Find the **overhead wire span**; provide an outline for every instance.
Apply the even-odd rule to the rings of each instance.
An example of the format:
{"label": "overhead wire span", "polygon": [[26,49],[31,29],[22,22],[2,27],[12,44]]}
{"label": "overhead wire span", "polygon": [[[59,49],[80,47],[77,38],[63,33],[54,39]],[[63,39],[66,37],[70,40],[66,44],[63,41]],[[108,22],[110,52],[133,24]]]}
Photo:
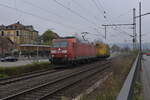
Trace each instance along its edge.
{"label": "overhead wire span", "polygon": [[[85,11],[90,12],[88,10],[79,4],[76,0],[72,0],[73,4],[74,3],[79,7]],[[99,28],[102,29],[104,28],[101,27],[97,27],[98,30]],[[96,18],[95,14],[93,17]],[[94,27],[93,26],[93,28],[94,28]]]}
{"label": "overhead wire span", "polygon": [[56,0],[52,0],[62,7],[66,9],[77,16],[91,24],[97,27],[97,24],[87,18],[83,16],[79,13],[64,5]]}
{"label": "overhead wire span", "polygon": [[[105,11],[104,7],[102,5],[101,3],[100,0],[97,0],[101,8]],[[103,5],[105,5],[103,4]],[[101,0],[102,1],[102,0]]]}
{"label": "overhead wire span", "polygon": [[[127,32],[123,30],[120,27],[117,27],[117,25],[115,25],[115,28],[113,26],[111,27],[113,30],[115,30],[119,32],[122,33],[122,32],[126,34],[131,37],[131,35]],[[106,16],[106,19],[111,25],[112,21],[110,19],[108,20]],[[110,21],[109,20],[110,20]],[[119,28],[119,29],[118,28]]]}
{"label": "overhead wire span", "polygon": [[[100,13],[101,13],[105,20],[109,23],[111,23],[111,20],[110,22],[106,16],[106,12],[103,6],[101,6],[101,8],[99,6],[100,4],[101,5],[100,1],[99,1],[99,5],[97,3],[95,0],[91,0],[97,8]],[[101,9],[102,7],[103,10],[101,12]]]}
{"label": "overhead wire span", "polygon": [[[23,2],[27,4],[37,8],[50,14],[53,14],[59,18],[63,18],[65,17],[58,14],[46,9],[32,3],[28,1],[22,0]],[[78,29],[74,27],[74,26],[68,25],[71,27],[75,29]],[[77,30],[82,30],[80,29],[79,29]]]}
{"label": "overhead wire span", "polygon": [[101,15],[104,17],[104,15],[103,10],[102,12],[95,0],[90,0],[93,2],[100,14]]}
{"label": "overhead wire span", "polygon": [[75,29],[70,26],[68,26],[64,24],[57,22],[54,21],[47,18],[45,18],[41,16],[28,12],[21,10],[17,8],[12,7],[4,4],[0,4],[0,6],[14,10],[18,11],[18,12],[26,14],[31,16],[36,17],[42,20],[46,21],[50,21],[55,24],[60,25],[65,28],[68,27],[70,29],[71,28],[75,30],[76,31],[78,29]]}
{"label": "overhead wire span", "polygon": [[116,28],[111,28],[116,31],[117,31],[122,34],[127,35],[131,37],[133,35],[131,35],[127,32],[123,30],[119,30]]}
{"label": "overhead wire span", "polygon": [[100,33],[102,32],[99,32],[99,30],[94,28],[94,31],[98,33],[97,34],[93,34],[93,35],[97,35],[98,37],[98,35],[102,37],[102,38],[106,37]]}
{"label": "overhead wire span", "polygon": [[[85,11],[89,13],[89,10],[88,10],[84,7],[79,4],[76,0],[72,0],[73,4],[74,3],[79,7]],[[94,14],[89,14],[94,16],[92,17],[95,19],[98,19],[99,21],[99,18]],[[90,13],[92,13],[91,11]],[[96,21],[97,21],[97,20],[96,20]]]}
{"label": "overhead wire span", "polygon": [[[106,11],[99,0],[97,0],[99,4],[99,6],[98,5],[95,0],[92,0],[96,7],[97,7],[98,10],[101,11],[100,7],[103,9],[103,14],[106,14]],[[114,30],[123,31],[119,33],[122,33],[123,32],[129,35],[128,33],[120,28],[118,29],[118,27],[117,26],[115,26],[116,28],[115,29],[112,27],[112,29],[114,29]],[[108,19],[108,17],[106,17],[106,15],[104,15],[104,18],[108,23],[112,23],[112,21],[110,19]],[[99,7],[99,6],[101,6]]]}
{"label": "overhead wire span", "polygon": [[[100,10],[100,7],[103,9],[104,12],[103,13],[104,13],[104,18],[108,23],[112,23],[112,21],[110,19],[108,19],[108,17],[106,17],[106,14],[107,13],[106,10],[104,8],[101,3],[100,0],[97,0],[99,4],[99,6],[98,5],[95,0],[92,0],[94,3],[96,5],[97,9],[99,9],[99,11],[102,11]],[[115,28],[114,27],[111,27],[113,30],[120,32],[120,33],[124,33],[129,36],[132,37],[132,35],[129,34],[129,33],[123,30],[119,27],[119,30],[117,26],[115,26]],[[101,6],[99,7],[99,6]]]}
{"label": "overhead wire span", "polygon": [[41,7],[32,3],[28,1],[22,0],[23,2],[27,4],[37,8],[48,13],[54,14],[56,16],[60,18],[64,16],[62,16],[57,14],[58,13],[51,12],[51,11]]}

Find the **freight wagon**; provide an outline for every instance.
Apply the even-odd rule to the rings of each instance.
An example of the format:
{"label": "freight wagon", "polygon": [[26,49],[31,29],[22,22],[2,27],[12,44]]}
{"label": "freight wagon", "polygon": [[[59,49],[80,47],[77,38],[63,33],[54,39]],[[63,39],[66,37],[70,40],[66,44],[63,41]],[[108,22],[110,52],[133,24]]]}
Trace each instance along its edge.
{"label": "freight wagon", "polygon": [[110,49],[108,45],[103,43],[96,43],[96,53],[98,58],[108,58],[110,55]]}

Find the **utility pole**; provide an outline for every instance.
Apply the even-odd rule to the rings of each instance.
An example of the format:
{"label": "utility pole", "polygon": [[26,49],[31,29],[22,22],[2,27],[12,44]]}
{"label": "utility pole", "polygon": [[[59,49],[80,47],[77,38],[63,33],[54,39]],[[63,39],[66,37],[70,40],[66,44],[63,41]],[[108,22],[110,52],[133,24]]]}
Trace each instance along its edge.
{"label": "utility pole", "polygon": [[142,51],[142,49],[141,36],[141,1],[139,4],[139,36],[140,48],[139,47],[140,51],[140,55]]}
{"label": "utility pole", "polygon": [[141,34],[142,30],[142,24],[141,26],[142,22],[142,16],[149,15],[150,15],[150,12],[142,14],[141,7],[141,2],[139,2],[139,16],[134,17],[137,18],[139,18],[139,50],[141,54],[142,52],[142,43],[141,38],[142,38],[141,36],[142,32]]}
{"label": "utility pole", "polygon": [[136,27],[136,10],[137,9],[133,8],[133,49],[135,50],[137,46],[136,43],[137,45],[137,40]]}
{"label": "utility pole", "polygon": [[136,36],[137,38],[136,30],[136,10],[137,9],[133,8],[133,24],[114,24],[102,25],[103,27],[104,25],[105,33],[105,41],[107,37],[107,33],[106,28],[108,26],[128,26],[132,25],[133,27],[133,35],[129,35],[132,37],[133,37],[133,50],[135,50],[137,45],[136,46],[137,40]]}
{"label": "utility pole", "polygon": [[133,35],[129,35],[133,37],[133,50],[135,50],[137,45],[136,46],[137,42],[137,38],[135,37],[137,37],[136,30],[136,10],[137,9],[133,8],[133,24],[115,24],[105,25],[101,25],[104,26],[105,32],[105,40],[107,35],[106,32],[106,27],[109,26],[127,26],[132,25],[133,27]]}
{"label": "utility pole", "polygon": [[139,4],[139,36],[140,48],[140,62],[139,66],[140,64],[140,68],[141,70],[142,63],[141,59],[142,55],[142,49],[141,36],[141,1]]}

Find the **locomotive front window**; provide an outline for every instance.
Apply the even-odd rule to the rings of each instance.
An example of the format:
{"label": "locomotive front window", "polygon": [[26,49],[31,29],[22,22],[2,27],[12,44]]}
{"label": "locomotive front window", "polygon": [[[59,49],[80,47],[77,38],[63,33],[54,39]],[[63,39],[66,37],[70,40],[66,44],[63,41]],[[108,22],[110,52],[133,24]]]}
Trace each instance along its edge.
{"label": "locomotive front window", "polygon": [[63,47],[67,47],[68,43],[65,41],[61,41],[57,42],[54,42],[52,46],[55,48]]}

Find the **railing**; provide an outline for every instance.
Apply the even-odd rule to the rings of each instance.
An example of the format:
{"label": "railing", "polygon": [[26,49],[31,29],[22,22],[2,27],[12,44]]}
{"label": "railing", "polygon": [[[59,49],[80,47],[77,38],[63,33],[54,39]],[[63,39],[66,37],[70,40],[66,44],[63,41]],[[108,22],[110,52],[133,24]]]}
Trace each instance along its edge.
{"label": "railing", "polygon": [[133,95],[135,83],[140,72],[141,60],[141,56],[139,53],[135,60],[135,62],[134,62],[130,71],[127,77],[121,90],[119,94],[120,95],[118,95],[116,100],[133,100],[132,97],[133,99]]}

